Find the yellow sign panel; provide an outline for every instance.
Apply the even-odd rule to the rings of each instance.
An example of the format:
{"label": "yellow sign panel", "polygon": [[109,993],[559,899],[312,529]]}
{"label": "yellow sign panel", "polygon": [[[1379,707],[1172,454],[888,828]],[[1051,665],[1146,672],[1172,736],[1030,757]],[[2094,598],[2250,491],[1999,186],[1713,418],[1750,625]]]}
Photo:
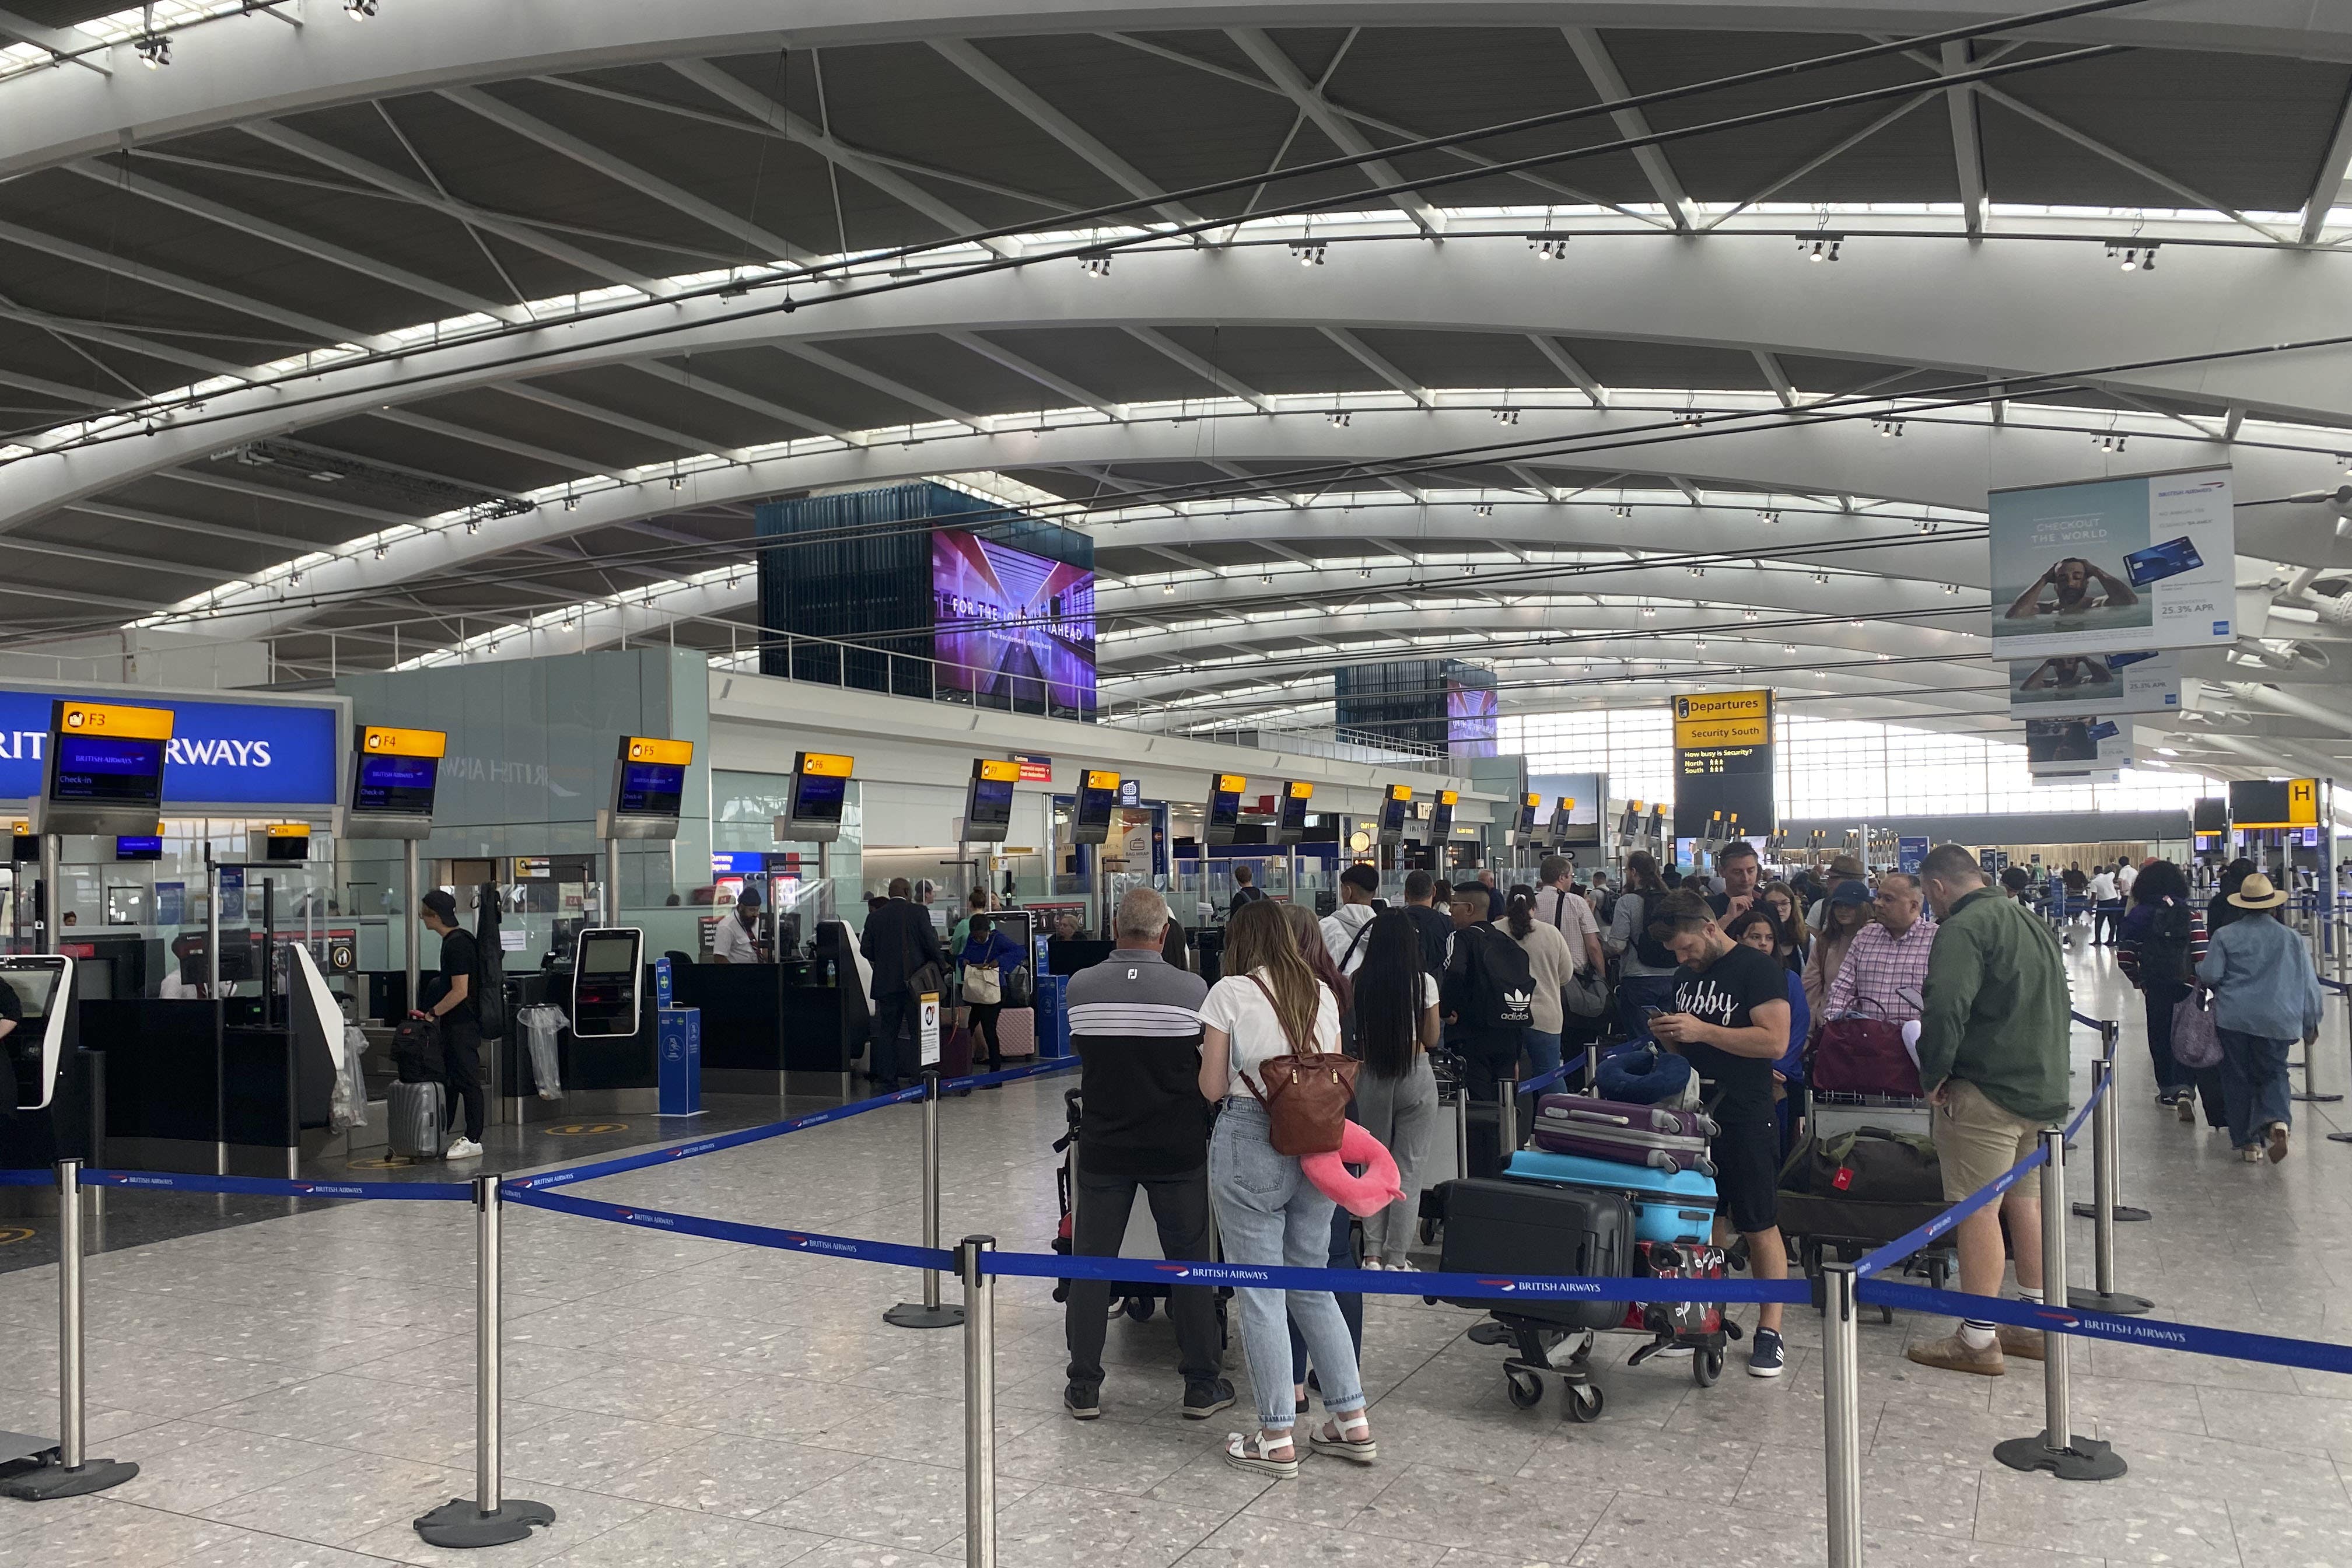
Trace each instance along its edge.
{"label": "yellow sign panel", "polygon": [[1437,793],[1439,803],[1449,807],[1456,805],[1458,801],[1458,792],[1451,790],[1444,790]]}
{"label": "yellow sign panel", "polygon": [[1116,771],[1087,770],[1085,776],[1086,787],[1094,790],[1117,790],[1120,784],[1120,776]]}
{"label": "yellow sign panel", "polygon": [[[852,756],[803,752],[797,753],[795,772],[806,776],[850,778],[855,762]],[[690,761],[691,747],[689,742],[679,742],[688,746],[688,757],[675,760]]]}
{"label": "yellow sign panel", "polygon": [[1529,808],[1536,808],[1541,805],[1543,798],[1539,794],[1529,793],[1523,797],[1523,805]]}
{"label": "yellow sign panel", "polygon": [[1247,781],[1244,775],[1221,773],[1215,776],[1215,789],[1217,793],[1239,795],[1244,788]]}
{"label": "yellow sign panel", "polygon": [[64,731],[120,736],[127,739],[168,741],[172,737],[173,715],[172,710],[68,701],[62,704],[58,721]]}
{"label": "yellow sign panel", "polygon": [[694,746],[691,742],[652,737],[628,736],[624,739],[622,755],[626,761],[680,765],[691,764]]}
{"label": "yellow sign panel", "polygon": [[361,750],[372,754],[387,754],[437,759],[446,755],[446,732],[426,730],[365,725],[361,732]]}
{"label": "yellow sign panel", "polygon": [[1402,801],[1411,801],[1412,794],[1412,786],[1408,784],[1392,784],[1388,787],[1388,797],[1392,800]]}
{"label": "yellow sign panel", "polygon": [[1557,809],[1563,813],[1571,812],[1576,805],[1576,801],[1574,797],[1562,796],[1558,798]]}
{"label": "yellow sign panel", "polygon": [[2282,820],[2260,821],[2232,817],[2232,826],[2242,829],[2264,829],[2314,827],[2319,825],[2317,780],[2310,778],[2284,780],[2285,807]]}
{"label": "yellow sign panel", "polygon": [[1675,696],[1673,700],[1674,743],[1678,750],[1770,744],[1772,739],[1771,692],[1768,690]]}
{"label": "yellow sign panel", "polygon": [[1289,798],[1304,800],[1312,798],[1314,787],[1310,781],[1288,781],[1286,787]]}
{"label": "yellow sign panel", "polygon": [[985,782],[1018,782],[1020,775],[1020,764],[1013,760],[976,759],[977,777]]}
{"label": "yellow sign panel", "polygon": [[267,826],[267,837],[274,838],[306,838],[311,836],[311,826],[308,824],[273,824]]}

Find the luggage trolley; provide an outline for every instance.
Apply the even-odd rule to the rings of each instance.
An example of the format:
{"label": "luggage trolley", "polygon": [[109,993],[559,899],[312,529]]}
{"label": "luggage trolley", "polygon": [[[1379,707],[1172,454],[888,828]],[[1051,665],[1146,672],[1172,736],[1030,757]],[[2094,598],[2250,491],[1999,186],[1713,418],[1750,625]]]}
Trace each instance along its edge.
{"label": "luggage trolley", "polygon": [[[1059,1220],[1052,1245],[1057,1254],[1069,1257],[1073,1252],[1076,1193],[1075,1164],[1083,1115],[1083,1090],[1075,1087],[1065,1092],[1066,1131],[1050,1146],[1064,1157],[1055,1173]],[[1150,1321],[1168,1296],[1171,1285],[1163,1282],[1112,1281],[1109,1316],[1124,1315],[1139,1323]],[[1139,1187],[1135,1194],[1119,1250],[1121,1258],[1157,1258],[1164,1255],[1146,1194]],[[1222,1286],[1216,1288],[1216,1313],[1221,1346],[1229,1341],[1228,1308],[1233,1288]],[[1211,1258],[1203,1261],[1223,1261],[1213,1205],[1210,1215]],[[1055,1280],[1051,1296],[1055,1302],[1067,1301],[1068,1280]]]}
{"label": "luggage trolley", "polygon": [[[1924,1098],[1811,1089],[1809,1083],[1800,1093],[1805,1136],[1796,1142],[1782,1173],[1779,1202],[1782,1233],[1792,1242],[1801,1270],[1809,1280],[1819,1280],[1825,1259],[1853,1262],[1930,1221],[1947,1206],[1942,1201],[1880,1203],[1790,1187],[1791,1181],[1801,1179],[1812,1144],[1822,1138],[1870,1130],[1924,1139],[1932,1137],[1933,1109]],[[1948,1237],[1905,1260],[1904,1272],[1924,1274],[1932,1289],[1945,1289],[1957,1268],[1956,1242]],[[1895,1310],[1883,1304],[1879,1308],[1883,1323],[1892,1323]]]}

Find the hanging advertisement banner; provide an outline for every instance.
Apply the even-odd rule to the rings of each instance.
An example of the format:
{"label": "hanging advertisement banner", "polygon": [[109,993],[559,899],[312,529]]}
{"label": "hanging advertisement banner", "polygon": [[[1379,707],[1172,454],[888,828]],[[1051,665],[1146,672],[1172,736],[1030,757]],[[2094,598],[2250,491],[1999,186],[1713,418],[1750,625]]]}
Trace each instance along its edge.
{"label": "hanging advertisement banner", "polygon": [[2023,717],[2037,713],[2065,714],[2092,710],[2108,714],[2179,711],[2186,704],[2179,651],[2140,649],[2117,653],[2058,655],[2037,660],[2012,660],[2008,665],[2011,716]]}
{"label": "hanging advertisement banner", "polygon": [[1993,642],[1997,657],[2011,658],[2226,645],[2233,640],[2236,607],[2231,475],[2228,468],[2205,468],[1998,490],[1988,497]]}
{"label": "hanging advertisement banner", "polygon": [[2035,780],[2063,779],[2113,783],[2131,760],[2132,737],[2129,726],[2094,717],[2029,719],[2025,724],[2029,772]]}
{"label": "hanging advertisement banner", "polygon": [[1675,820],[1677,834],[1688,837],[1717,818],[1738,821],[1743,833],[1765,837],[1777,829],[1773,698],[1769,689],[1675,696],[1672,700],[1675,766]]}

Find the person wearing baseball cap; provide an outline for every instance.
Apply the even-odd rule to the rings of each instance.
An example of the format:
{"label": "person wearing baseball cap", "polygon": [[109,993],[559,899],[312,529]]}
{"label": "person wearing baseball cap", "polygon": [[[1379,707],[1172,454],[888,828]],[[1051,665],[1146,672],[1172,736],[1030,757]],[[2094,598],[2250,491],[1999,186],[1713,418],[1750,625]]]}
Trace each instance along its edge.
{"label": "person wearing baseball cap", "polygon": [[2206,956],[2197,966],[2197,980],[2212,993],[2213,1019],[2222,1052],[2221,1077],[2231,1142],[2245,1163],[2282,1162],[2287,1155],[2291,1120],[2288,1058],[2298,1036],[2307,1047],[2316,1042],[2322,1013],[2322,992],[2308,950],[2301,938],[2283,921],[2288,895],[2262,872],[2252,872],[2227,901],[2234,909],[2247,912],[2211,934]]}
{"label": "person wearing baseball cap", "polygon": [[478,1158],[483,1153],[480,1139],[486,1120],[480,1072],[481,1037],[471,987],[478,954],[477,940],[458,924],[456,901],[449,890],[436,888],[421,896],[419,920],[425,931],[441,938],[439,974],[420,981],[420,993],[434,998],[411,1016],[433,1019],[441,1026],[446,1086],[453,1125],[460,1103],[466,1119],[464,1131],[447,1145],[444,1158],[454,1160]]}

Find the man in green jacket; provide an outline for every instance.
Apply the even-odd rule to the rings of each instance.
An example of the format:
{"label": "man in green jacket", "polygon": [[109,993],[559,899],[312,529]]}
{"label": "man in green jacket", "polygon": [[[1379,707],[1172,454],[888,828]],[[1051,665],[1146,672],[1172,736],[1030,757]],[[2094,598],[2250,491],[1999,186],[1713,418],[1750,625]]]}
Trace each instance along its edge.
{"label": "man in green jacket", "polygon": [[[2047,924],[1988,886],[1974,852],[1948,843],[1931,850],[1921,868],[1923,889],[1939,923],[1925,982],[1918,1047],[1921,1080],[1935,1109],[1934,1131],[1947,1203],[1966,1198],[2035,1152],[2041,1130],[2063,1121],[2069,1107],[2070,993],[2058,945]],[[1982,1207],[1955,1228],[1962,1291],[1998,1297],[2006,1260],[2000,1226],[2005,1216],[2013,1247],[2020,1298],[2042,1300],[2041,1208],[2035,1184],[2021,1181],[1998,1205]],[[2005,1373],[2005,1354],[2042,1360],[2041,1336],[2021,1329],[1969,1318],[1950,1337],[1909,1347],[1908,1359],[1926,1365],[1988,1376]]]}

